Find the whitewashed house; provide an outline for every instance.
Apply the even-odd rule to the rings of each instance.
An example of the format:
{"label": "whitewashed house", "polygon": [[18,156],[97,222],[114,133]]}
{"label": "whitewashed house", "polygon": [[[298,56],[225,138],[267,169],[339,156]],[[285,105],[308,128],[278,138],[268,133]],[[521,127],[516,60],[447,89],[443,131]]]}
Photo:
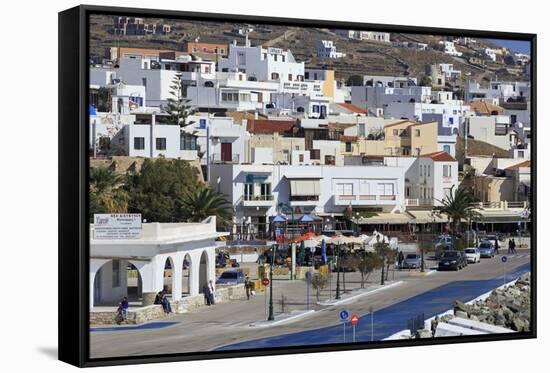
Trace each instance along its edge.
{"label": "whitewashed house", "polygon": [[317,57],[322,58],[336,59],[345,57],[347,55],[341,52],[337,52],[333,40],[318,40],[316,43]]}

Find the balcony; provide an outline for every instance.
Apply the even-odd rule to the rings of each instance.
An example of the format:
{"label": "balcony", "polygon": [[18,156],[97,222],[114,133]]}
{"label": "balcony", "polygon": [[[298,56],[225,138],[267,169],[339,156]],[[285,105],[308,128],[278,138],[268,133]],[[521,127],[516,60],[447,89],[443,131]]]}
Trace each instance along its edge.
{"label": "balcony", "polygon": [[210,159],[212,164],[239,164],[239,154],[226,155],[222,156],[221,154],[216,153],[211,155]]}
{"label": "balcony", "polygon": [[335,206],[361,206],[384,205],[394,205],[397,198],[397,195],[370,195],[365,194],[361,195],[333,195],[333,202]]}
{"label": "balcony", "polygon": [[274,205],[274,196],[272,195],[243,195],[242,197],[242,201],[243,207],[266,207],[268,208]]}

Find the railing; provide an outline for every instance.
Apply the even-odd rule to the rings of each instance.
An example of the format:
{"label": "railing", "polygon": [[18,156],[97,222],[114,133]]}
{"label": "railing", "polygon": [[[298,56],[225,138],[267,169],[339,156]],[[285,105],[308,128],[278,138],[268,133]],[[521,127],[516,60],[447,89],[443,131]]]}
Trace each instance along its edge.
{"label": "railing", "polygon": [[391,201],[396,200],[396,195],[335,195],[335,199],[338,201],[357,201],[355,200],[364,201]]}
{"label": "railing", "polygon": [[359,195],[359,200],[376,200],[376,195]]}
{"label": "railing", "polygon": [[272,195],[243,195],[243,200],[246,201],[272,201],[274,198],[274,196]]}
{"label": "railing", "polygon": [[396,196],[394,195],[380,195],[379,198],[381,200],[395,200],[396,198]]}
{"label": "railing", "polygon": [[238,164],[239,162],[239,154],[233,154],[230,159],[224,158],[226,159],[222,159],[221,154],[212,154],[210,158],[212,163],[225,163]]}
{"label": "railing", "polygon": [[290,199],[291,202],[312,201],[317,201],[319,200],[319,196],[291,196]]}

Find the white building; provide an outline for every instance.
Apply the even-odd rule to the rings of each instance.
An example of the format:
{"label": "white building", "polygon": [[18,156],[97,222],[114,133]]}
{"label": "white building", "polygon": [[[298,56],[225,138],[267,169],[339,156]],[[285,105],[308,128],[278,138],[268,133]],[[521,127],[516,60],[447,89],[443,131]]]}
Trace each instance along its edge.
{"label": "white building", "polygon": [[440,63],[439,65],[438,63],[439,70],[444,74],[445,74],[446,78],[453,80],[459,79],[461,75],[461,70],[455,70],[453,64],[445,63]]}
{"label": "white building", "polygon": [[[165,268],[171,269],[171,280],[169,284],[171,288],[172,303],[179,301],[184,296],[194,296],[202,292],[202,287],[210,281],[215,282],[215,239],[228,233],[216,232],[216,220],[214,216],[200,223],[143,223],[140,236],[133,239],[96,239],[94,225],[90,226],[90,283],[89,295],[91,310],[94,306],[109,305],[117,305],[124,296],[128,296],[128,266],[137,270],[137,297],[142,299],[143,305],[153,304],[155,295],[165,287]],[[188,278],[184,276],[184,270]]]}
{"label": "white building", "polygon": [[458,57],[462,56],[462,52],[458,52],[454,43],[455,42],[449,41],[440,41],[439,44],[442,44],[444,47],[444,53],[453,56],[458,56]]}
{"label": "white building", "polygon": [[510,120],[509,116],[503,115],[494,115],[490,116],[474,116],[467,118],[466,125],[467,134],[476,140],[485,142],[496,146],[505,150],[511,150],[519,141],[516,133],[510,126]]}
{"label": "white building", "polygon": [[496,61],[496,59],[497,55],[495,50],[490,48],[484,48],[483,51],[484,55],[490,59],[494,62]]}
{"label": "white building", "polygon": [[272,47],[266,48],[259,46],[252,47],[248,41],[242,46],[237,45],[236,42],[230,45],[229,54],[227,58],[222,58],[218,64],[218,71],[223,72],[240,72],[244,73],[258,81],[274,81],[297,82],[304,81],[304,63],[296,61],[290,50],[284,50]]}
{"label": "white building", "polygon": [[336,34],[349,39],[353,39],[371,41],[389,43],[390,41],[390,33],[382,32],[369,31],[365,31],[345,30],[339,29],[334,31]]}
{"label": "white building", "polygon": [[397,88],[378,86],[353,86],[351,89],[351,98],[352,104],[363,108],[367,108],[371,111],[373,111],[377,108],[382,108],[385,113],[389,104],[396,103],[428,103],[432,101],[432,92],[430,87],[416,86],[410,86],[402,88]]}
{"label": "white building", "polygon": [[325,58],[336,59],[341,58],[346,56],[346,54],[341,52],[337,52],[334,44],[332,40],[319,40],[316,42],[317,54],[318,58]]}
{"label": "white building", "polygon": [[531,90],[530,82],[526,81],[506,82],[508,81],[490,81],[488,88],[482,88],[478,82],[474,81],[469,81],[465,88],[464,97],[465,101],[491,100],[496,99],[501,102],[506,102],[510,99],[527,101],[530,97],[530,88]]}
{"label": "white building", "polygon": [[402,168],[382,166],[334,166],[312,165],[307,160],[309,152],[295,151],[292,155],[296,162],[292,165],[245,164],[235,165],[211,165],[211,186],[226,194],[235,211],[235,224],[251,222],[252,226],[261,231],[266,229],[269,218],[278,214],[280,203],[290,206],[296,212],[320,214],[342,213],[349,205],[360,208],[372,207],[387,212],[395,211],[404,209],[404,174]]}
{"label": "white building", "polygon": [[437,206],[442,204],[438,201],[442,201],[450,192],[452,186],[458,187],[458,162],[452,156],[445,152],[440,151],[434,153],[426,154],[416,157],[384,157],[384,163],[389,166],[402,168],[405,175],[405,202],[407,207],[432,206]]}

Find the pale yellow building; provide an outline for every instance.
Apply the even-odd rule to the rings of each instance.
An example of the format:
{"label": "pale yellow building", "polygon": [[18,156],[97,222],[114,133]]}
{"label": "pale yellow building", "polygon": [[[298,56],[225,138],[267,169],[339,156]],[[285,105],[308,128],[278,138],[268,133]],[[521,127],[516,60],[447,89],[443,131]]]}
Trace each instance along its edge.
{"label": "pale yellow building", "polygon": [[247,141],[246,150],[246,163],[252,163],[253,159],[253,148],[268,148],[272,149],[273,159],[273,163],[285,163],[289,164],[291,160],[292,151],[301,151],[305,150],[305,139],[302,137],[290,137],[282,136],[278,133],[270,134],[251,134]]}
{"label": "pale yellow building", "polygon": [[437,129],[438,125],[436,121],[430,122],[418,122],[407,120],[386,125],[384,128],[386,152],[391,153],[388,155],[395,155],[406,156],[410,155],[414,156],[438,152],[437,133]]}

